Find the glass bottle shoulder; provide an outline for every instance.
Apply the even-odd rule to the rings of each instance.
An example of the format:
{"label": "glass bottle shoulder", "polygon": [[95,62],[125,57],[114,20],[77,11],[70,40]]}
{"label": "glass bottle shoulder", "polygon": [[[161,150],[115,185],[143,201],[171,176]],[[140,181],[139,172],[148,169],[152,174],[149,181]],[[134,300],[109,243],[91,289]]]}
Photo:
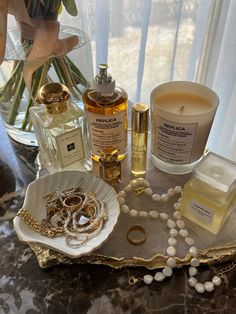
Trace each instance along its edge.
{"label": "glass bottle shoulder", "polygon": [[94,107],[100,108],[105,107],[111,107],[118,106],[122,104],[127,101],[128,97],[126,92],[123,88],[117,87],[112,95],[106,96],[103,95],[97,92],[93,89],[89,89],[84,93],[83,98],[84,103]]}
{"label": "glass bottle shoulder", "polygon": [[66,111],[59,114],[51,114],[46,111],[45,105],[43,105],[31,107],[31,110],[38,121],[44,128],[51,128],[55,127],[59,124],[62,124],[81,118],[83,119],[85,116],[85,114],[83,110],[74,104],[70,102],[67,105],[67,109]]}

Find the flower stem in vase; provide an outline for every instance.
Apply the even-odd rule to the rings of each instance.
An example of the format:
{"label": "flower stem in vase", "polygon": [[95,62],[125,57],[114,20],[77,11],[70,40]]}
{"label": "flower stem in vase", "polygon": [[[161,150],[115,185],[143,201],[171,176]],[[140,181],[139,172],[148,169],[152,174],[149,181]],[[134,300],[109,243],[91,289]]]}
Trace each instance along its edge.
{"label": "flower stem in vase", "polygon": [[14,92],[13,100],[12,104],[12,108],[9,119],[9,124],[14,126],[18,112],[18,108],[19,108],[24,91],[25,87],[24,77],[23,76],[23,72],[21,72],[19,78],[18,82],[16,84],[17,87],[15,91]]}

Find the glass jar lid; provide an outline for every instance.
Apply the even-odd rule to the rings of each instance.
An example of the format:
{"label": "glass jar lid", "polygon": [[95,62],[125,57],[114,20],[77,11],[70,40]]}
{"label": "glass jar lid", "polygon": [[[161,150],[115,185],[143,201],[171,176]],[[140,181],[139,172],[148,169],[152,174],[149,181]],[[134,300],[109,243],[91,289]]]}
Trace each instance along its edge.
{"label": "glass jar lid", "polygon": [[236,180],[236,163],[230,160],[216,154],[210,151],[194,169],[193,175],[202,181],[226,193],[230,191],[235,186]]}

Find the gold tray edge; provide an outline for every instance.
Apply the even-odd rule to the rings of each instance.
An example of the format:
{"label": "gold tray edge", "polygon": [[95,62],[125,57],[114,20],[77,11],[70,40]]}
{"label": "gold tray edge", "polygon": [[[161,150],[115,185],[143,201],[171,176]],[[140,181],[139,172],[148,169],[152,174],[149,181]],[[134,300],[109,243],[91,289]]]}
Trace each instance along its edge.
{"label": "gold tray edge", "polygon": [[[66,256],[61,253],[57,252],[45,247],[40,244],[29,242],[31,243],[27,243],[31,248],[35,254],[39,264],[40,268],[46,268],[54,266],[60,264],[76,264],[74,263],[83,264],[89,263],[87,264],[105,265],[117,269],[124,267],[137,267],[141,266],[150,269],[162,268],[166,266],[167,256],[158,253],[149,259],[145,259],[141,257],[137,257],[129,258],[122,257],[108,256],[100,254],[94,254],[83,256],[79,258],[71,258]],[[221,246],[217,246],[213,248],[210,248],[199,250],[200,263],[213,264],[233,259],[236,255],[236,242],[231,242]],[[181,267],[189,264],[191,258],[188,253],[184,258],[177,258],[177,267]]]}

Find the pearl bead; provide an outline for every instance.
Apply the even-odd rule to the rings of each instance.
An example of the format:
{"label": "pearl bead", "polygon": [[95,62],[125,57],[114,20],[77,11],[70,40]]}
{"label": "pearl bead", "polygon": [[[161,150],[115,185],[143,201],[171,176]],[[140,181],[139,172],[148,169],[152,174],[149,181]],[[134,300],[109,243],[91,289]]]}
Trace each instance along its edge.
{"label": "pearl bead", "polygon": [[181,197],[179,198],[178,198],[177,202],[182,204],[183,198]]}
{"label": "pearl bead", "polygon": [[125,205],[121,205],[121,208],[122,212],[127,213],[129,212],[129,207],[128,206],[124,204]]}
{"label": "pearl bead", "polygon": [[166,202],[170,199],[169,198],[168,194],[162,194],[160,197],[161,201]]}
{"label": "pearl bead", "polygon": [[204,293],[205,292],[205,288],[204,284],[198,282],[195,286],[195,290],[199,293]]}
{"label": "pearl bead", "polygon": [[134,209],[131,209],[129,213],[131,215],[129,216],[136,217],[137,217],[138,213],[138,211]]}
{"label": "pearl bead", "polygon": [[144,181],[144,179],[142,178],[137,178],[137,181],[138,185],[142,185]]}
{"label": "pearl bead", "polygon": [[130,192],[132,189],[132,187],[129,183],[123,190],[126,192]]}
{"label": "pearl bead", "polygon": [[143,181],[143,185],[146,187],[149,187],[150,185],[150,184],[148,180],[144,179]]}
{"label": "pearl bead", "polygon": [[152,189],[149,187],[145,189],[144,192],[146,195],[151,196],[153,193]]}
{"label": "pearl bead", "polygon": [[184,238],[188,236],[189,234],[187,230],[185,229],[181,229],[179,232],[180,236]]}
{"label": "pearl bead", "polygon": [[152,197],[153,200],[156,201],[160,201],[161,198],[159,194],[153,194]]}
{"label": "pearl bead", "polygon": [[194,244],[194,240],[190,237],[186,237],[185,240],[186,243],[190,246],[192,246]]}
{"label": "pearl bead", "polygon": [[152,218],[154,218],[154,219],[158,217],[158,215],[159,215],[157,211],[153,210],[149,212],[149,216]]}
{"label": "pearl bead", "polygon": [[181,219],[182,217],[181,213],[179,211],[175,211],[173,214],[173,217],[176,219]]}
{"label": "pearl bead", "polygon": [[213,284],[216,286],[220,286],[222,282],[222,279],[220,277],[216,276],[215,275],[212,279]]}
{"label": "pearl bead", "polygon": [[160,213],[160,218],[163,220],[167,220],[169,216],[167,215],[169,214],[164,213]]}
{"label": "pearl bead", "polygon": [[179,229],[181,229],[185,227],[185,224],[183,220],[179,219],[176,221],[176,223]]}
{"label": "pearl bead", "polygon": [[178,236],[178,232],[177,229],[173,229],[175,228],[169,230],[171,231],[169,233],[171,237],[177,237]]}
{"label": "pearl bead", "polygon": [[167,266],[168,266],[172,268],[174,268],[176,265],[176,260],[174,258],[170,257],[171,258],[168,258],[167,262]]}
{"label": "pearl bead", "polygon": [[131,187],[136,187],[138,184],[137,180],[131,180],[130,183]]}
{"label": "pearl bead", "polygon": [[172,237],[171,236],[168,240],[168,244],[171,246],[175,246],[177,243],[177,242],[176,238]]}
{"label": "pearl bead", "polygon": [[167,220],[167,225],[170,229],[175,228],[176,225],[174,221],[170,219]]}
{"label": "pearl bead", "polygon": [[179,211],[181,209],[182,205],[183,204],[177,202],[173,204],[175,205],[173,206],[176,211]]}
{"label": "pearl bead", "polygon": [[124,197],[125,199],[126,195],[126,192],[122,190],[118,193],[118,197],[121,196],[119,197]]}
{"label": "pearl bead", "polygon": [[125,199],[122,197],[118,197],[118,201],[120,205],[126,204],[125,203]]}
{"label": "pearl bead", "polygon": [[155,281],[160,282],[164,280],[165,279],[165,275],[161,272],[157,272],[154,277]]}
{"label": "pearl bead", "polygon": [[172,276],[173,272],[172,268],[167,266],[167,267],[164,268],[162,272],[166,277],[168,277]]}
{"label": "pearl bead", "polygon": [[190,264],[192,265],[190,266],[197,267],[200,265],[200,262],[198,258],[192,258]]}
{"label": "pearl bead", "polygon": [[189,273],[190,277],[192,277],[196,275],[198,271],[196,267],[191,266],[190,268],[189,266]]}
{"label": "pearl bead", "polygon": [[188,280],[188,282],[191,287],[195,287],[198,281],[197,280],[195,277],[190,277]]}
{"label": "pearl bead", "polygon": [[181,186],[177,186],[174,188],[176,194],[177,193],[181,193],[182,191],[182,187]]}
{"label": "pearl bead", "polygon": [[172,187],[170,190],[169,188],[167,192],[168,196],[170,196],[171,197],[175,195],[175,191]]}
{"label": "pearl bead", "polygon": [[167,251],[168,256],[172,256],[172,257],[176,255],[176,250],[174,246],[168,246],[166,251]]}
{"label": "pearl bead", "polygon": [[208,281],[204,283],[205,289],[207,292],[212,292],[214,290],[214,286],[213,282],[209,281]]}
{"label": "pearl bead", "polygon": [[189,248],[189,252],[192,257],[197,257],[198,255],[198,249],[195,247],[193,246]]}
{"label": "pearl bead", "polygon": [[145,211],[139,211],[139,216],[144,218],[148,217],[148,213]]}
{"label": "pearl bead", "polygon": [[153,276],[149,275],[145,275],[143,278],[145,284],[150,285],[153,281]]}

